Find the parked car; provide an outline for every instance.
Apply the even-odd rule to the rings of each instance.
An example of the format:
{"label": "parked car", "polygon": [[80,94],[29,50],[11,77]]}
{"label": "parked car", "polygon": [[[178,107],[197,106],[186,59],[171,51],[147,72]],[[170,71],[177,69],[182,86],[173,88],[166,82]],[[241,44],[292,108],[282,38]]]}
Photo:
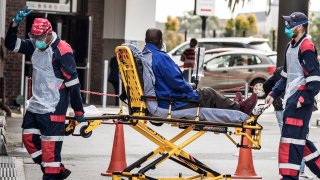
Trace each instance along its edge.
{"label": "parked car", "polygon": [[[214,49],[219,48],[248,48],[255,49],[267,52],[271,52],[272,51],[269,45],[268,44],[268,39],[260,38],[256,38],[248,37],[244,38],[238,37],[228,37],[226,38],[209,38],[197,39],[198,41],[198,45],[201,47],[205,47],[206,50]],[[189,48],[189,41],[187,41],[177,46],[168,53],[168,55],[180,66],[184,64],[180,60],[182,54],[185,49]]]}
{"label": "parked car", "polygon": [[205,53],[204,62],[205,62],[218,54],[221,53],[231,51],[240,50],[243,48],[218,48],[214,49],[206,50]]}
{"label": "parked car", "polygon": [[252,91],[258,95],[261,98],[265,96],[262,86],[265,81],[272,75],[275,70],[276,66],[276,61],[277,57],[275,52],[267,52],[243,48],[244,49],[238,50],[230,51],[218,54],[213,57],[205,62],[204,63],[204,77],[201,78],[199,85],[199,87],[211,87],[218,90],[224,89],[228,89],[243,86],[247,83],[253,87]]}

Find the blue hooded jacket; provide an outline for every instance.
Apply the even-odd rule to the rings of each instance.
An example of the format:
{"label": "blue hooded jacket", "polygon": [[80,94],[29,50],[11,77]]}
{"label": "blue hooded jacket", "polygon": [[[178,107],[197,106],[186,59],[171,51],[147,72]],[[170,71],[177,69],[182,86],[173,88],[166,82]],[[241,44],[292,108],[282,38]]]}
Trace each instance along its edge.
{"label": "blue hooded jacket", "polygon": [[[191,84],[186,82],[179,67],[174,62],[166,53],[160,50],[154,45],[148,42],[145,46],[144,51],[149,50],[152,54],[152,69],[154,73],[155,77],[155,89],[157,97],[162,97],[180,99],[186,99],[199,100],[199,96],[197,92],[193,90]],[[175,101],[172,106],[172,110],[175,110],[187,105],[187,102],[183,102]],[[158,100],[159,107],[163,108],[168,109],[169,105],[169,102],[165,100]]]}

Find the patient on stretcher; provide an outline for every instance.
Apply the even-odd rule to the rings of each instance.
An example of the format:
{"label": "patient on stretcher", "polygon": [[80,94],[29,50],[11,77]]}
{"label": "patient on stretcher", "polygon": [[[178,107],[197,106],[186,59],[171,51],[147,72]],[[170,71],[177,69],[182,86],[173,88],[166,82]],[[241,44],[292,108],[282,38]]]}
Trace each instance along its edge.
{"label": "patient on stretcher", "polygon": [[[156,84],[157,84],[154,72],[152,67],[154,54],[150,50],[146,48],[141,53],[134,45],[126,44],[131,50],[136,61],[141,61],[135,64],[141,64],[143,73],[140,78],[143,83],[144,95],[147,96],[154,96],[158,95],[156,92]],[[250,117],[245,113],[238,111],[241,109],[221,108],[216,108],[220,106],[218,104],[217,107],[208,107],[199,105],[201,106],[199,116],[200,120],[205,120],[215,122],[229,122],[236,123],[234,122],[242,123]],[[194,105],[196,106],[191,106],[183,108],[178,108],[174,109],[171,113],[172,118],[178,118],[195,119],[198,104]],[[161,108],[157,101],[152,101],[148,100],[146,101],[148,112],[154,116],[163,117],[167,117],[168,113],[168,108],[162,107]],[[256,103],[256,96],[254,104],[250,110],[250,114],[252,109]],[[181,73],[182,80],[183,78]]]}

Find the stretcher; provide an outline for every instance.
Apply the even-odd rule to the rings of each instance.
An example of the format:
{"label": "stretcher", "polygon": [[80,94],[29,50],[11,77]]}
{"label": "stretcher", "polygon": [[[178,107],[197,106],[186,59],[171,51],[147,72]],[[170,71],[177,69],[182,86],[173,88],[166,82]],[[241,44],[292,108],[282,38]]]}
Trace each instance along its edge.
{"label": "stretcher", "polygon": [[[122,114],[122,104],[118,115],[107,115],[99,117],[94,117],[86,118],[89,122],[86,130],[93,131],[89,128],[91,123],[96,123],[96,119],[100,123],[105,121],[118,119],[118,123],[126,124],[130,126],[158,146],[154,151],[150,152],[133,163],[121,172],[113,172],[112,179],[119,180],[126,178],[134,180],[181,180],[204,179],[215,180],[222,179],[231,180],[231,175],[225,174],[221,174],[209,167],[184,150],[184,148],[206,133],[209,132],[216,134],[223,134],[237,147],[256,149],[261,149],[261,136],[262,126],[256,121],[265,108],[263,105],[257,107],[254,114],[247,119],[244,123],[220,123],[208,121],[200,121],[199,116],[200,108],[198,107],[194,119],[185,119],[173,118],[171,115],[171,105],[174,99],[169,99],[170,105],[168,110],[167,117],[156,117],[149,114],[147,109],[146,102],[147,99],[156,99],[161,97],[148,97],[144,96],[142,84],[139,75],[135,60],[130,49],[125,46],[118,46],[115,50],[121,76],[128,99],[128,105],[129,115]],[[168,159],[184,167],[193,171],[196,175],[189,177],[182,177],[181,173],[178,177],[167,178],[169,177],[150,177],[147,172],[156,168]],[[164,123],[171,125],[174,128],[181,128],[182,130],[177,135],[170,139],[166,139],[164,136],[152,129],[151,124],[144,121],[148,121],[158,125]],[[242,137],[236,140],[233,135]]]}

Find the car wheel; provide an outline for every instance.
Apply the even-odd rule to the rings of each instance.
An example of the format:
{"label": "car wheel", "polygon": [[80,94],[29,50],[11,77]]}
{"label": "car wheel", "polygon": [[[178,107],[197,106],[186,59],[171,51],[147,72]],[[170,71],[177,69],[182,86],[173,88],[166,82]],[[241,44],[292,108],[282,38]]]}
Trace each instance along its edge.
{"label": "car wheel", "polygon": [[253,82],[251,86],[253,86],[252,91],[252,92],[257,94],[258,98],[263,98],[265,97],[265,93],[263,89],[263,85],[265,81],[260,79],[258,80],[253,81]]}

